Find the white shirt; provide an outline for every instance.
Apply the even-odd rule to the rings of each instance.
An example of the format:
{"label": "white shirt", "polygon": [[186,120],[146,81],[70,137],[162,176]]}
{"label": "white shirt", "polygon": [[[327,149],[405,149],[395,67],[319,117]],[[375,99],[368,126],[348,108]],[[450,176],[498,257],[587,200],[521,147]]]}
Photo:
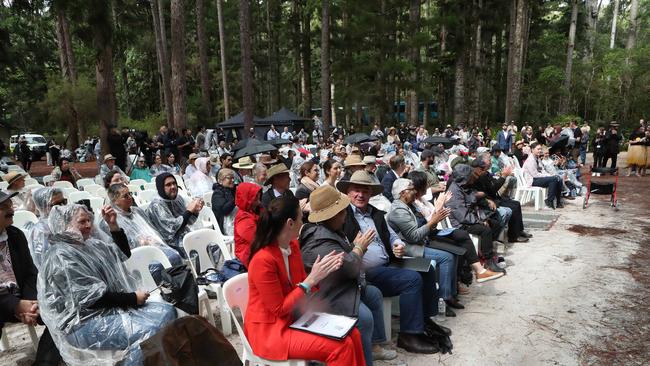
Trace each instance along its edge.
{"label": "white shirt", "polygon": [[279,247],[280,251],[281,251],[286,270],[289,281],[291,281],[291,275],[289,267],[288,256],[291,255],[291,249],[290,247],[285,249],[286,248]]}
{"label": "white shirt", "polygon": [[281,134],[281,138],[284,139],[291,140],[293,136],[292,135],[290,132],[284,132]]}

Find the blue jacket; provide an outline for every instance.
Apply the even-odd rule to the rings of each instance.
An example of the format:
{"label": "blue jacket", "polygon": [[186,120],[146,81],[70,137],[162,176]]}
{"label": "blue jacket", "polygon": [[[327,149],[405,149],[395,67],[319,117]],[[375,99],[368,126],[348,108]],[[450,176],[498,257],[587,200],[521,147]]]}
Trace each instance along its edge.
{"label": "blue jacket", "polygon": [[384,189],[383,194],[388,200],[392,202],[393,201],[392,188],[393,184],[398,177],[396,175],[393,171],[392,169],[387,171],[382,180],[381,183]]}
{"label": "blue jacket", "polygon": [[502,151],[509,152],[511,149],[513,137],[513,133],[509,133],[507,137],[505,136],[506,132],[502,130],[498,132],[497,137],[497,143],[501,149]]}

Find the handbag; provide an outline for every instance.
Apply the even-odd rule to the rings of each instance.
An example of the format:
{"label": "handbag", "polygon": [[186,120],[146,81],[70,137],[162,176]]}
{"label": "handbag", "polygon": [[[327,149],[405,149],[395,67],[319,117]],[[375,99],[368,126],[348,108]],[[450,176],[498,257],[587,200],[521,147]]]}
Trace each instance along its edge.
{"label": "handbag", "polygon": [[243,273],[247,273],[247,268],[239,259],[235,258],[235,259],[228,260],[224,262],[221,272],[226,278],[226,280],[236,276]]}
{"label": "handbag", "polygon": [[199,314],[199,308],[198,294],[199,290],[196,282],[190,269],[187,265],[183,264],[168,268],[161,272],[159,281],[157,281],[157,285],[161,287],[161,295],[163,299],[178,308],[189,314]]}

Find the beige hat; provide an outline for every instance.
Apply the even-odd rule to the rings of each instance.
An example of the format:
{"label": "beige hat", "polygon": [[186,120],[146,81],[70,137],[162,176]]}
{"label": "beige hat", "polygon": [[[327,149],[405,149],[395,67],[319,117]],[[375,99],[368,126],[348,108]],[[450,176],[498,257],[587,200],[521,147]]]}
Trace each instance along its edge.
{"label": "beige hat", "polygon": [[259,159],[259,162],[267,166],[272,165],[277,163],[277,160],[272,158],[271,155],[266,154],[262,154]]}
{"label": "beige hat", "polygon": [[210,158],[210,162],[213,164],[218,164],[219,162],[219,156],[215,155],[212,155]]}
{"label": "beige hat", "polygon": [[403,191],[410,189],[413,189],[413,184],[411,180],[409,179],[402,178],[398,178],[398,179],[394,181],[392,188],[392,192],[391,192],[394,198],[394,199],[398,199]]}
{"label": "beige hat", "polygon": [[370,155],[363,157],[363,161],[366,165],[371,164],[375,164],[377,163],[376,158],[375,156]]}
{"label": "beige hat", "polygon": [[383,186],[377,182],[369,173],[364,170],[360,170],[352,174],[352,175],[349,181],[342,180],[337,182],[336,186],[338,190],[345,194],[347,194],[348,189],[351,184],[361,185],[365,185],[371,187],[372,191],[372,196],[378,195],[384,191]]}
{"label": "beige hat", "polygon": [[253,169],[255,165],[249,156],[245,156],[245,157],[240,158],[237,163],[233,164],[233,168],[240,169]]}
{"label": "beige hat", "polygon": [[19,172],[13,171],[6,174],[2,177],[8,184],[8,186],[10,186],[16,182],[21,179],[23,179],[28,176],[27,175],[21,172]]}
{"label": "beige hat", "polygon": [[352,155],[347,156],[345,160],[344,161],[344,167],[357,166],[364,166],[367,164],[361,159],[360,155],[354,154],[350,154]]}
{"label": "beige hat", "polygon": [[188,161],[192,161],[197,159],[199,157],[198,154],[194,153],[191,153],[188,158]]}
{"label": "beige hat", "polygon": [[312,192],[309,197],[311,211],[309,215],[309,222],[316,223],[325,221],[333,217],[346,208],[350,203],[349,197],[339,192],[334,188],[328,185],[323,185]]}
{"label": "beige hat", "polygon": [[267,170],[267,179],[264,184],[265,185],[271,184],[271,181],[273,177],[278,175],[280,174],[289,173],[289,170],[284,163],[280,163],[280,164],[273,165],[272,167]]}
{"label": "beige hat", "polygon": [[105,155],[103,160],[105,161],[112,160],[116,160],[116,159],[112,154],[109,154]]}

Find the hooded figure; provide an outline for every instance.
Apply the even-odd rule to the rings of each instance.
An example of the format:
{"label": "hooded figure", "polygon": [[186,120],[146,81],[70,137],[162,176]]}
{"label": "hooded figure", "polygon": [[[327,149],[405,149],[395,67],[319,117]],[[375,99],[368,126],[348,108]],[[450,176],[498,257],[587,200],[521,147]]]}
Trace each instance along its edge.
{"label": "hooded figure", "polygon": [[238,209],[235,219],[234,231],[235,249],[235,255],[244,265],[248,266],[250,254],[250,246],[255,235],[259,213],[262,187],[256,184],[247,182],[239,184],[236,191],[235,203]]}
{"label": "hooded figure", "polygon": [[202,197],[204,194],[212,191],[213,182],[209,175],[210,170],[209,163],[210,159],[205,157],[200,157],[202,158],[197,158],[194,164],[197,170],[192,174],[190,178],[186,183],[187,188],[189,192],[192,197]]}
{"label": "hooded figure", "polygon": [[51,233],[48,221],[49,214],[51,210],[55,205],[66,204],[66,201],[63,196],[63,192],[59,188],[46,187],[35,190],[33,194],[33,199],[35,206],[38,211],[40,216],[38,222],[34,224],[29,232],[28,242],[33,261],[36,267],[40,270],[42,260],[45,253],[50,246],[49,242]]}
{"label": "hooded figure", "polygon": [[[92,214],[82,205],[75,204],[67,206],[58,206],[53,208],[48,219],[51,230],[50,248],[44,256],[37,284],[39,306],[42,318],[49,330],[67,365],[114,364],[125,358],[125,364],[136,364],[141,361],[140,342],[150,337],[176,317],[175,309],[167,303],[141,302],[142,291],[134,292],[135,286],[123,263],[130,255],[127,239],[122,230],[110,232],[115,242],[97,239],[92,222]],[[118,351],[98,354],[96,350],[107,350]],[[145,304],[141,308],[138,303]]]}
{"label": "hooded figure", "polygon": [[146,211],[151,225],[159,234],[163,241],[174,248],[185,258],[185,254],[182,248],[182,240],[185,234],[190,231],[189,226],[195,223],[198,217],[186,209],[186,205],[182,197],[177,194],[173,198],[168,196],[165,192],[164,183],[166,179],[174,176],[169,173],[162,173],[156,177],[156,187],[159,195],[153,199]]}

